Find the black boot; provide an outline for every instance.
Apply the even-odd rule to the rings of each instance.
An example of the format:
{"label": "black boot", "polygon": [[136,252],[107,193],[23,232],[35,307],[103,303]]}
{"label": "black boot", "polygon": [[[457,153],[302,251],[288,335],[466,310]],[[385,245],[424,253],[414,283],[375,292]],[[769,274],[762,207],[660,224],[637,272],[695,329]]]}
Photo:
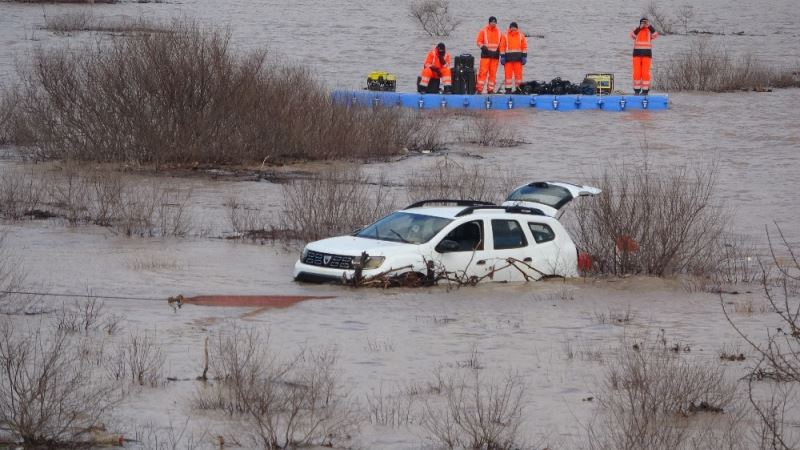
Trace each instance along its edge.
{"label": "black boot", "polygon": [[635,89],[634,90],[634,95],[640,95],[641,89],[637,89],[639,88]]}
{"label": "black boot", "polygon": [[443,93],[446,94],[452,94],[452,86],[446,85],[445,87],[444,85]]}
{"label": "black boot", "polygon": [[511,88],[505,88],[505,93],[507,94],[511,94],[512,92]]}
{"label": "black boot", "polygon": [[641,91],[641,95],[647,96],[649,92],[649,89],[644,89]]}
{"label": "black boot", "polygon": [[417,89],[418,93],[425,93],[428,87],[417,84]]}

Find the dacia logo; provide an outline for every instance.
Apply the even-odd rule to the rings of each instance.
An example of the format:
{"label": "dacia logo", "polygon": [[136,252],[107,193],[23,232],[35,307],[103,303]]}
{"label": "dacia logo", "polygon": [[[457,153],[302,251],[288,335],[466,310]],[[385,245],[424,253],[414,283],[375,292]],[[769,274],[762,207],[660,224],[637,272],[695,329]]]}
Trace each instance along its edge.
{"label": "dacia logo", "polygon": [[326,255],[323,257],[323,261],[325,265],[328,265],[330,262],[332,258],[330,255]]}

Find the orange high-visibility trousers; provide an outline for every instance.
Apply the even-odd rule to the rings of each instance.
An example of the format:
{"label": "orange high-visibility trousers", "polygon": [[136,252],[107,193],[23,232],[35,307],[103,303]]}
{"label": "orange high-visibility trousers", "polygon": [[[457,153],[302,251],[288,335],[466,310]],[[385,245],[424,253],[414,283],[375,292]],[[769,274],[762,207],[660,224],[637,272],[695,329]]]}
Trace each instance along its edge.
{"label": "orange high-visibility trousers", "polygon": [[421,74],[421,78],[420,83],[421,86],[427,87],[429,83],[431,78],[440,78],[440,82],[443,87],[452,85],[452,78],[451,71],[450,67],[445,66],[440,68],[441,77],[437,75],[429,68],[424,68]]}
{"label": "orange high-visibility trousers", "polygon": [[515,61],[511,62],[507,62],[504,66],[505,84],[506,89],[518,88],[522,81],[523,73],[523,66],[521,61]]}
{"label": "orange high-visibility trousers", "polygon": [[649,91],[651,82],[651,66],[652,58],[643,56],[633,56],[633,89],[645,89]]}
{"label": "orange high-visibility trousers", "polygon": [[489,58],[481,58],[480,60],[479,73],[476,88],[476,93],[481,94],[482,92],[488,76],[488,92],[493,93],[496,87],[496,75],[499,64],[499,59]]}

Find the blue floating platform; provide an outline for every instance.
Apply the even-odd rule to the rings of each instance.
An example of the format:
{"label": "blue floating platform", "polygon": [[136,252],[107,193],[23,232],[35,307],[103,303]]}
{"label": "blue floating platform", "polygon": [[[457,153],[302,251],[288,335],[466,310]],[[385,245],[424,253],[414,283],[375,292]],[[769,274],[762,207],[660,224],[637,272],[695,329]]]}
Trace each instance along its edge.
{"label": "blue floating platform", "polygon": [[619,95],[511,95],[504,94],[486,95],[454,95],[385,92],[371,91],[356,91],[338,90],[331,93],[334,103],[352,105],[394,107],[402,107],[427,110],[438,109],[506,110],[523,109],[536,109],[550,111],[599,110],[610,111],[650,110],[654,111],[665,110],[669,108],[669,99],[667,94],[652,94],[647,96]]}

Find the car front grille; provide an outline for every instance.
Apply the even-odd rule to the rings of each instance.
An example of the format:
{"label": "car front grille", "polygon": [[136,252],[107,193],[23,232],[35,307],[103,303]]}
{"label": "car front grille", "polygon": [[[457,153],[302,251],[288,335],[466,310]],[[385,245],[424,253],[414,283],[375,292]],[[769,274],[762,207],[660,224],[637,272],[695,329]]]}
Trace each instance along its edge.
{"label": "car front grille", "polygon": [[330,254],[308,250],[304,259],[303,258],[303,263],[310,265],[335,268],[344,269],[353,269],[352,263],[353,257],[351,256]]}

